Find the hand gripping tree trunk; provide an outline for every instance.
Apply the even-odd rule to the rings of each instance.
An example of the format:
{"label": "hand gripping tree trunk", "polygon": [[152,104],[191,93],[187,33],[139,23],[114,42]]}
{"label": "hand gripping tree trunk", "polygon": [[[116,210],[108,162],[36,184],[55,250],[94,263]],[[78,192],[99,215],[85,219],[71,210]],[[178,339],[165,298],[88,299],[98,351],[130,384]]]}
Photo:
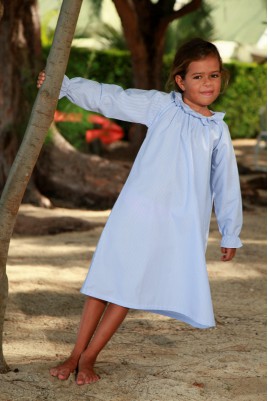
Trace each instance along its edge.
{"label": "hand gripping tree trunk", "polygon": [[78,17],[82,2],[82,0],[63,0],[52,46],[47,62],[46,71],[46,80],[39,92],[37,96],[25,134],[24,138],[9,174],[0,202],[0,372],[3,373],[9,370],[4,358],[2,345],[3,339],[3,326],[8,294],[8,280],[6,272],[6,266],[10,241],[19,207],[27,185],[43,144],[47,132],[53,118],[64,73],[66,69],[73,37]]}

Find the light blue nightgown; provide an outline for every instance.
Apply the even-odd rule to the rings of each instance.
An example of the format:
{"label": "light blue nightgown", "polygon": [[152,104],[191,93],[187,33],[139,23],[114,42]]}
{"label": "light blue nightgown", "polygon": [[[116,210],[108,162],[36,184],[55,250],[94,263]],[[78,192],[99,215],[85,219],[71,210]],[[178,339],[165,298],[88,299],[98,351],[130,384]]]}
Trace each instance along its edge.
{"label": "light blue nightgown", "polygon": [[112,118],[144,124],[148,127],[147,135],[140,149],[128,178],[114,206],[101,236],[87,276],[81,290],[82,293],[126,307],[144,310],[169,316],[200,328],[207,328],[215,325],[205,257],[212,206],[213,201],[222,239],[221,247],[237,248],[242,246],[239,236],[242,223],[242,211],[239,179],[236,161],[227,125],[223,122],[224,113],[215,112],[211,117],[206,117],[194,111],[182,101],[181,94],[176,92],[166,93],[154,90],[149,91],[134,89],[125,90],[115,85],[100,84],[96,82],[80,78],[69,79],[65,77],[63,82],[60,97],[66,96],[69,100],[85,109],[97,112]]}

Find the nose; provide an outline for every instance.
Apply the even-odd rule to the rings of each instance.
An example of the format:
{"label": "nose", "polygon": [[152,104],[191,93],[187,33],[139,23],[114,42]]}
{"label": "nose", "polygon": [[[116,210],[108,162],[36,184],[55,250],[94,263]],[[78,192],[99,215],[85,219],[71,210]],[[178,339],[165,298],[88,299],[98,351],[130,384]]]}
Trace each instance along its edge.
{"label": "nose", "polygon": [[203,81],[206,86],[211,85],[211,80],[209,76],[204,76],[204,81]]}

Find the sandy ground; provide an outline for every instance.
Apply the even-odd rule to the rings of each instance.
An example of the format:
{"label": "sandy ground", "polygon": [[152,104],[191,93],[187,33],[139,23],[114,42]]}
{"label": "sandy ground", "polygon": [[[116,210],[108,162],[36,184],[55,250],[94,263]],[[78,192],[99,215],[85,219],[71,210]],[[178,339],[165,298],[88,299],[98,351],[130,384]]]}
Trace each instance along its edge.
{"label": "sandy ground", "polygon": [[[46,210],[23,204],[19,215],[36,217],[35,224],[42,226],[42,219],[52,217],[55,224],[64,217],[71,217],[98,225],[94,228],[80,232],[74,231],[51,235],[14,235],[11,243],[8,264],[8,273],[10,285],[9,300],[5,321],[4,338],[4,353],[12,371],[5,375],[0,375],[0,401],[7,401],[81,401],[175,401],[216,401],[223,400],[246,401],[266,401],[266,208],[252,205],[245,211],[242,238],[244,245],[233,262],[226,263],[220,262],[219,237],[216,222],[213,216],[207,256],[208,268],[217,327],[209,330],[200,330],[168,318],[140,311],[131,311],[122,326],[99,357],[96,368],[102,379],[96,384],[80,387],[76,385],[74,375],[63,383],[49,376],[48,369],[68,354],[74,342],[84,299],[79,290],[87,271],[88,266],[109,211],[101,212],[62,209]],[[249,147],[237,142],[237,154],[248,156]]]}

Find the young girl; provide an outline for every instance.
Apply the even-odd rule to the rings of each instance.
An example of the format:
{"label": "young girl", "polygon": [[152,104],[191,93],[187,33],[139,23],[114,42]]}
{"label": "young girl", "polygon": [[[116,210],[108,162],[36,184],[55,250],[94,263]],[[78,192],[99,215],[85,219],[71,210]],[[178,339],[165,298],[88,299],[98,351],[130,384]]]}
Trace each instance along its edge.
{"label": "young girl", "polygon": [[[87,295],[75,346],[69,358],[64,362],[50,370],[51,375],[63,380],[67,379],[72,371],[78,370],[76,384],[95,383],[99,378],[93,369],[97,356],[118,328],[126,316],[129,308],[139,309],[165,315],[180,320],[198,328],[207,328],[215,325],[205,258],[211,212],[213,203],[222,239],[221,243],[222,261],[230,261],[235,255],[236,249],[242,246],[239,236],[242,223],[242,213],[238,171],[228,128],[223,119],[225,113],[213,112],[207,107],[219,96],[225,75],[219,53],[213,44],[199,39],[194,39],[182,46],[176,54],[170,77],[176,88],[170,93],[133,89],[125,90],[115,85],[102,84],[81,78],[64,78],[60,98],[66,95],[69,100],[85,109],[101,113],[108,117],[144,124],[148,127],[148,131],[125,185],[114,206],[100,239],[81,292]],[[46,74],[39,73],[38,88],[42,85]]]}

